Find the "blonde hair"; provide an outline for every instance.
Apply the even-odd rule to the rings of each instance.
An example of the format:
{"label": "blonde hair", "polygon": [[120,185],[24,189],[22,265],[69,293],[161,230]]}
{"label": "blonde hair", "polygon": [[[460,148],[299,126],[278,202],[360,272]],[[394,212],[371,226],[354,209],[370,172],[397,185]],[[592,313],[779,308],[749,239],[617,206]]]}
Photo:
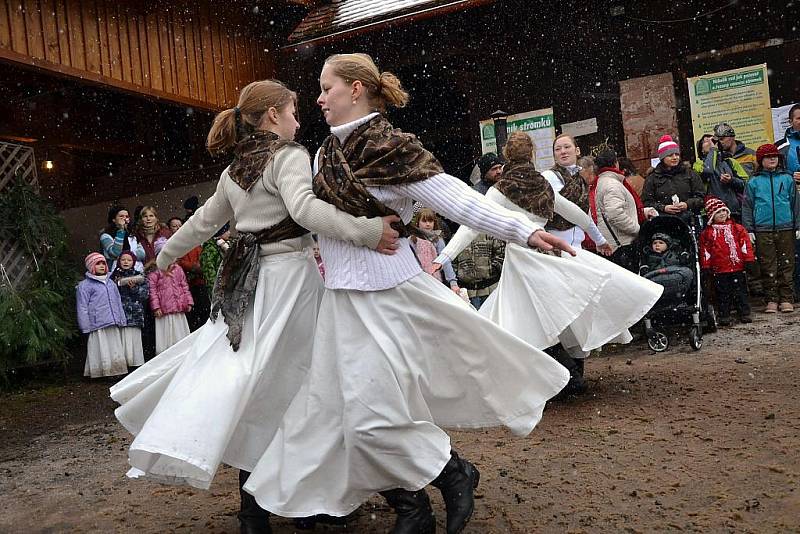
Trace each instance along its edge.
{"label": "blonde hair", "polygon": [[568,138],[575,147],[578,147],[577,143],[575,139],[572,135],[566,133],[562,133],[558,135],[554,138],[553,145],[553,149],[555,149],[555,144],[556,146],[557,141],[563,138]]}
{"label": "blonde hair", "polygon": [[336,54],[326,58],[325,65],[330,67],[335,75],[343,79],[348,83],[360,80],[366,91],[369,99],[380,111],[385,111],[388,106],[402,108],[408,103],[410,96],[403,88],[401,82],[393,73],[379,70],[372,58],[368,54],[360,53]]}
{"label": "blonde hair", "polygon": [[503,154],[508,161],[513,163],[532,162],[534,157],[534,146],[530,137],[526,134],[517,130],[510,135],[503,149]]}
{"label": "blonde hair", "polygon": [[217,114],[212,125],[207,138],[207,149],[213,156],[225,152],[235,145],[239,138],[256,130],[262,119],[264,113],[272,107],[282,111],[289,103],[297,103],[297,95],[278,80],[262,80],[251,83],[244,87],[240,93],[237,106],[223,111]]}

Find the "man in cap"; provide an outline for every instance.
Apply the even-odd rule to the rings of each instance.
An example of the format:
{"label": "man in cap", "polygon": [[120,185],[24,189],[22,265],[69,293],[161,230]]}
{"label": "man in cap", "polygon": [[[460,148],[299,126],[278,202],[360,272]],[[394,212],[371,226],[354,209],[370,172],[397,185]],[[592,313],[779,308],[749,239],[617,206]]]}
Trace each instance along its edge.
{"label": "man in cap", "polygon": [[487,191],[499,178],[502,173],[502,160],[497,154],[490,152],[481,156],[477,161],[477,165],[480,171],[480,180],[475,184],[474,189],[485,195]]}
{"label": "man in cap", "polygon": [[735,132],[732,126],[727,123],[723,122],[718,124],[714,127],[714,137],[717,143],[723,159],[731,157],[739,163],[750,177],[756,172],[756,152],[735,139]]}

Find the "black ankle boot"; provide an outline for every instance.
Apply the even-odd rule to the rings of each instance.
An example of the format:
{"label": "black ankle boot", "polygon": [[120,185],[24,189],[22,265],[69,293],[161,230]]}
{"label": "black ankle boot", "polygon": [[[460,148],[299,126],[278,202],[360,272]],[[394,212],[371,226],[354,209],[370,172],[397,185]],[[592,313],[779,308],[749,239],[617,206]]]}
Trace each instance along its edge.
{"label": "black ankle boot", "polygon": [[436,527],[435,520],[428,496],[424,489],[413,492],[402,489],[395,489],[380,493],[395,511],[397,515],[396,521],[391,534],[434,534]]}
{"label": "black ankle boot", "polygon": [[570,374],[570,379],[567,385],[553,399],[563,399],[571,395],[580,395],[586,392],[588,387],[583,377],[584,360],[572,358],[560,344],[544,349],[544,352],[549,355],[568,370]]}
{"label": "black ankle boot", "polygon": [[456,452],[451,451],[451,459],[445,466],[442,472],[431,484],[439,489],[443,496],[446,507],[447,515],[446,528],[447,534],[458,534],[464,529],[474,510],[474,489],[478,486],[480,474],[476,467],[468,461],[460,459]]}
{"label": "black ankle boot", "polygon": [[259,506],[254,497],[242,489],[250,475],[250,472],[239,470],[240,511],[238,517],[240,524],[240,534],[273,534],[269,522],[270,513]]}

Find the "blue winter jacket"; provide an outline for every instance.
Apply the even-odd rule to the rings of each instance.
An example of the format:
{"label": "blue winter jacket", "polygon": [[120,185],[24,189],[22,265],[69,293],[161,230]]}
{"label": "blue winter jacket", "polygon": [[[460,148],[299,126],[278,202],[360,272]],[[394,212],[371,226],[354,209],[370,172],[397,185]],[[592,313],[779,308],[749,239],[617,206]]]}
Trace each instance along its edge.
{"label": "blue winter jacket", "polygon": [[116,283],[109,276],[103,280],[92,274],[87,272],[86,277],[77,287],[77,317],[80,330],[84,333],[88,333],[111,326],[125,327],[127,323],[120,296]]}
{"label": "blue winter jacket", "polygon": [[786,166],[789,173],[800,172],[800,131],[795,131],[791,128],[787,128],[784,139],[777,140],[775,144],[779,151],[783,155]]}
{"label": "blue winter jacket", "polygon": [[761,170],[751,177],[746,186],[746,193],[742,213],[742,223],[749,232],[774,231],[798,229],[797,209],[800,205],[800,197],[791,175],[782,169],[774,171]]}

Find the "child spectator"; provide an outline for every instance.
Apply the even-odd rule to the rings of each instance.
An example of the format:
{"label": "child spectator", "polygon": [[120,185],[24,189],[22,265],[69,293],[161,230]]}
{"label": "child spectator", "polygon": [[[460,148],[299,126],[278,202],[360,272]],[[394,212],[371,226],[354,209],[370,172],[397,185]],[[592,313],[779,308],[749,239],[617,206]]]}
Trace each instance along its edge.
{"label": "child spectator", "polygon": [[78,284],[76,297],[78,325],[82,333],[89,333],[84,375],[92,377],[113,376],[126,374],[128,370],[123,350],[122,341],[119,327],[127,325],[117,285],[108,277],[108,266],[103,255],[95,252],[88,255],[85,259],[86,272],[85,279]]}
{"label": "child spectator", "polygon": [[317,235],[313,233],[312,237],[314,242],[313,249],[313,253],[318,269],[323,280],[325,280],[325,266],[322,258],[320,252]]}
{"label": "child spectator", "polygon": [[[159,354],[185,337],[189,334],[188,322],[185,314],[192,309],[193,302],[184,271],[177,263],[172,263],[165,272],[155,268],[148,276],[150,285],[150,303],[155,319],[156,341],[156,353]],[[160,237],[154,244],[156,257],[167,240]]]}
{"label": "child spectator", "polygon": [[681,257],[673,248],[673,241],[671,237],[663,233],[655,233],[652,237],[650,251],[646,260],[648,272],[672,266],[686,265],[685,257]]}
{"label": "child spectator", "polygon": [[429,208],[421,208],[415,217],[415,225],[424,237],[411,236],[410,243],[423,270],[443,282],[442,273],[448,285],[454,292],[459,293],[458,282],[452,264],[448,261],[442,264],[441,270],[434,268],[433,261],[444,248],[445,243],[441,236],[441,229],[435,212]]}
{"label": "child spectator", "polygon": [[730,314],[731,304],[736,305],[741,323],[752,323],[750,306],[748,301],[747,282],[745,264],[754,261],[754,252],[745,228],[733,220],[729,209],[723,201],[714,197],[708,197],[704,205],[709,222],[700,237],[700,254],[701,268],[713,271],[719,326],[727,326],[731,324]]}
{"label": "child spectator", "polygon": [[124,251],[118,258],[117,266],[110,277],[118,287],[127,325],[121,329],[121,334],[124,354],[129,367],[134,367],[142,365],[144,361],[141,331],[144,325],[144,307],[148,300],[149,288],[147,280],[141,271],[135,269],[135,255],[130,251]]}
{"label": "child spectator", "polygon": [[759,147],[756,154],[756,160],[760,169],[747,183],[745,201],[743,209],[743,223],[757,247],[765,297],[767,301],[765,313],[790,312],[794,310],[793,302],[794,244],[798,228],[797,208],[800,200],[792,175],[782,169],[780,152],[774,144],[766,144]]}
{"label": "child spectator", "polygon": [[200,263],[209,297],[213,299],[213,289],[216,281],[218,270],[224,254],[229,248],[228,241],[230,234],[229,225],[226,224],[210,239],[203,243],[200,258]]}

